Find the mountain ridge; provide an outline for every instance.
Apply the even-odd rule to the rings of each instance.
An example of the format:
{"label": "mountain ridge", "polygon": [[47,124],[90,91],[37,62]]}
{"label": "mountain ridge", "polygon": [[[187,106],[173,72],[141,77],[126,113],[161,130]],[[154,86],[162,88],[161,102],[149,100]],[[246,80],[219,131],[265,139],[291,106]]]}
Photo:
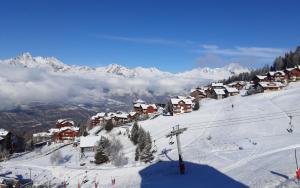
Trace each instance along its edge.
{"label": "mountain ridge", "polygon": [[191,70],[175,73],[168,72],[162,71],[155,67],[151,67],[147,68],[139,66],[134,68],[128,68],[124,66],[117,64],[110,64],[106,66],[102,67],[96,67],[94,68],[87,66],[70,65],[66,64],[54,57],[45,57],[39,56],[33,57],[28,51],[14,58],[0,60],[0,64],[1,63],[18,66],[22,66],[26,68],[33,68],[44,69],[48,71],[55,72],[77,73],[110,74],[131,78],[149,76],[149,74],[153,74],[157,76],[168,76],[172,75],[181,76],[185,76],[189,77],[196,76],[196,74],[204,79],[212,79],[216,80],[225,78],[243,72],[249,72],[250,69],[243,67],[237,63],[232,63],[220,68],[199,67]]}

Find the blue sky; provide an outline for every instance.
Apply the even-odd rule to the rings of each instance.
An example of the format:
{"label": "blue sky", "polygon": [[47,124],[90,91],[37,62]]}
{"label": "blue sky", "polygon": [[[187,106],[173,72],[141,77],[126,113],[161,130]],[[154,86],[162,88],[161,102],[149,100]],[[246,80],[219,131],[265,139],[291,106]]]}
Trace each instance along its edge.
{"label": "blue sky", "polygon": [[13,57],[23,52],[29,52],[36,56],[54,56],[68,64],[85,65],[96,67],[115,63],[130,67],[142,66],[147,67],[157,67],[165,71],[178,72],[191,69],[200,66],[219,67],[232,62],[240,62],[243,66],[258,67],[267,63],[271,63],[276,56],[281,55],[286,51],[295,49],[300,43],[300,18],[299,13],[300,1],[294,0],[280,1],[270,0],[260,1],[250,0],[207,1],[143,0],[112,0],[102,1],[56,0],[48,1],[44,0],[24,1],[2,0],[0,4],[0,59]]}

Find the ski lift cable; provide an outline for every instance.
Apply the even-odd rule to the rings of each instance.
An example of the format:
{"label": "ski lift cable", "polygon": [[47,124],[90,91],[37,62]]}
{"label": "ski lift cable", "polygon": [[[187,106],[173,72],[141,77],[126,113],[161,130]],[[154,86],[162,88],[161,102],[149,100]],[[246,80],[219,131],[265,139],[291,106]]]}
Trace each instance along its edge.
{"label": "ski lift cable", "polygon": [[[257,115],[245,116],[240,116],[236,118],[232,118],[231,120],[237,120],[242,119],[242,120],[250,118],[254,118],[254,119],[258,117],[264,117],[268,116],[281,115],[279,114],[285,115],[290,112],[291,113],[295,112],[296,113],[300,112],[300,110],[296,110],[298,111],[294,111],[278,112],[273,113],[261,114]],[[196,122],[184,124],[186,125],[201,124],[201,123],[204,124],[219,122],[223,122],[225,120],[225,121],[229,119],[221,119],[222,120],[206,121]]]}
{"label": "ski lift cable", "polygon": [[[183,125],[192,125],[197,124],[197,126],[189,126],[189,128],[199,127],[204,128],[208,127],[206,126],[204,127],[198,124],[204,123],[207,124],[217,124],[217,122],[221,122],[223,124],[227,122],[231,122],[230,123],[241,121],[240,123],[244,123],[246,119],[247,120],[251,120],[252,123],[254,119],[255,120],[260,119],[265,119],[270,116],[272,117],[279,113],[272,113],[274,114],[269,113],[269,116],[263,116],[261,115],[257,117],[258,116],[253,116],[253,118],[250,118],[251,116],[248,118],[247,119],[243,118],[234,118],[229,120],[227,119],[214,121],[210,121],[202,122],[204,121],[199,122],[187,123]],[[159,132],[156,136],[163,134],[160,136],[156,138],[163,138],[167,130],[169,130],[169,128],[168,128]],[[286,116],[283,117],[286,118]],[[272,119],[274,119],[273,117]]]}
{"label": "ski lift cable", "polygon": [[[235,123],[251,122],[257,120],[259,120],[264,119],[262,120],[271,119],[277,118],[280,119],[286,119],[286,116],[268,116],[270,117],[266,116],[268,117],[262,117],[247,119],[235,121],[230,120],[232,119],[222,120],[222,123],[218,123],[214,122],[208,123],[206,124],[211,124],[216,125],[221,124],[221,125],[225,123],[233,123],[237,122]],[[198,127],[209,127],[207,126],[197,125],[199,126],[189,126],[189,128]],[[295,117],[300,115],[300,113],[296,113],[298,114],[293,114],[294,118]],[[188,124],[183,124],[186,125],[191,125],[187,123]],[[194,124],[196,124],[195,122]]]}
{"label": "ski lift cable", "polygon": [[[217,125],[209,126],[195,126],[191,128],[189,128],[189,130],[193,130],[206,129],[219,127],[234,126],[242,124],[250,124],[250,125],[247,126],[254,126],[256,125],[251,125],[250,123],[265,121],[270,120],[280,119],[284,119],[287,117],[279,117],[277,118],[271,118],[258,120],[254,121],[255,120],[250,121],[240,122],[233,124],[232,123],[230,124]],[[296,117],[300,116],[300,113],[299,115],[295,115],[294,117]]]}
{"label": "ski lift cable", "polygon": [[[238,122],[236,124],[232,124],[232,122],[228,122],[231,124],[226,124],[226,122],[224,119],[223,124],[219,125],[215,124],[216,125],[212,125],[214,124],[213,122],[211,126],[198,126],[188,127],[190,131],[193,130],[206,129],[219,127],[234,126],[242,124],[245,124],[257,122],[261,122],[269,120],[279,119],[283,119],[287,117],[282,117],[276,118],[272,117],[271,119],[271,117],[266,119],[260,119],[262,118],[256,119],[254,122],[254,119],[250,121]],[[165,135],[163,135],[159,137],[156,137],[156,141],[157,140],[161,139],[165,137]],[[297,117],[300,116],[300,114],[296,114],[298,115],[294,115],[293,117]],[[186,125],[190,125],[188,124],[183,124],[184,126]],[[249,126],[254,126],[250,124],[251,125],[246,125]]]}
{"label": "ski lift cable", "polygon": [[[243,124],[249,124],[257,122],[261,122],[269,120],[282,119],[286,119],[286,117],[270,117],[268,118],[264,118],[254,119],[246,121],[232,122],[228,121],[230,122],[225,122],[216,124],[212,124],[209,126],[204,126],[202,125],[198,126],[194,126],[190,127],[189,125],[189,129],[191,130],[204,129],[209,128],[220,127],[233,126]],[[253,126],[255,126],[254,124]]]}

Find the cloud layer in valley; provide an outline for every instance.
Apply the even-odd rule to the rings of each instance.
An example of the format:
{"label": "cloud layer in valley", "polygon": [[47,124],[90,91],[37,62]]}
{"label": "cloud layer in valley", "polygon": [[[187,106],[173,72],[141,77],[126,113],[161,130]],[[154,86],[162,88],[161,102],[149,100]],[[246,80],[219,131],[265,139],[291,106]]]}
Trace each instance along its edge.
{"label": "cloud layer in valley", "polygon": [[116,97],[121,98],[129,95],[150,97],[153,96],[162,96],[171,93],[173,94],[185,92],[183,90],[190,87],[197,82],[191,79],[176,77],[171,74],[165,74],[159,75],[128,78],[122,76],[106,73],[96,73],[98,72],[86,73],[58,72],[52,72],[45,69],[35,68],[25,68],[21,66],[11,65],[0,63],[0,109],[8,109],[17,105],[26,104],[36,101],[43,102],[48,102],[83,103],[93,103],[109,99],[113,99]]}

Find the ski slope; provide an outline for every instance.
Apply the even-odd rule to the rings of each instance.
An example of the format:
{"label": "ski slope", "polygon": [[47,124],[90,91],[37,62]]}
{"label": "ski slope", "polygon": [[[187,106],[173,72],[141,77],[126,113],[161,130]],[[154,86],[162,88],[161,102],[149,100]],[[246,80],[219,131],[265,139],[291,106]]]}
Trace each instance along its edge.
{"label": "ski slope", "polygon": [[[9,161],[0,163],[0,173],[10,172],[15,175],[20,174],[28,177],[28,168],[32,167],[32,176],[36,176],[35,181],[41,183],[50,182],[56,185],[66,180],[70,187],[74,187],[86,177],[89,181],[81,187],[92,187],[95,180],[102,187],[111,187],[111,178],[116,178],[116,187],[251,187],[299,187],[294,179],[296,167],[294,155],[294,149],[300,148],[300,107],[299,103],[300,91],[300,83],[292,83],[281,91],[258,94],[251,96],[236,96],[220,100],[207,99],[201,102],[200,111],[174,116],[160,116],[154,119],[138,122],[141,126],[150,132],[158,150],[155,161],[161,160],[148,165],[133,161],[135,147],[122,134],[119,137],[124,146],[124,155],[130,157],[129,164],[118,168],[110,164],[95,167],[92,163],[81,167],[78,160],[79,150],[69,145],[60,149],[66,158],[66,163],[59,165],[52,165],[49,161],[49,155],[29,153]],[[171,145],[165,135],[171,131],[173,126],[178,125],[188,128],[180,137],[182,145],[183,158],[186,162],[186,174],[182,176],[178,175],[176,140],[174,139],[175,144]],[[292,116],[293,133],[287,132],[290,120],[289,116]],[[120,130],[116,129],[110,134],[115,134]]]}

